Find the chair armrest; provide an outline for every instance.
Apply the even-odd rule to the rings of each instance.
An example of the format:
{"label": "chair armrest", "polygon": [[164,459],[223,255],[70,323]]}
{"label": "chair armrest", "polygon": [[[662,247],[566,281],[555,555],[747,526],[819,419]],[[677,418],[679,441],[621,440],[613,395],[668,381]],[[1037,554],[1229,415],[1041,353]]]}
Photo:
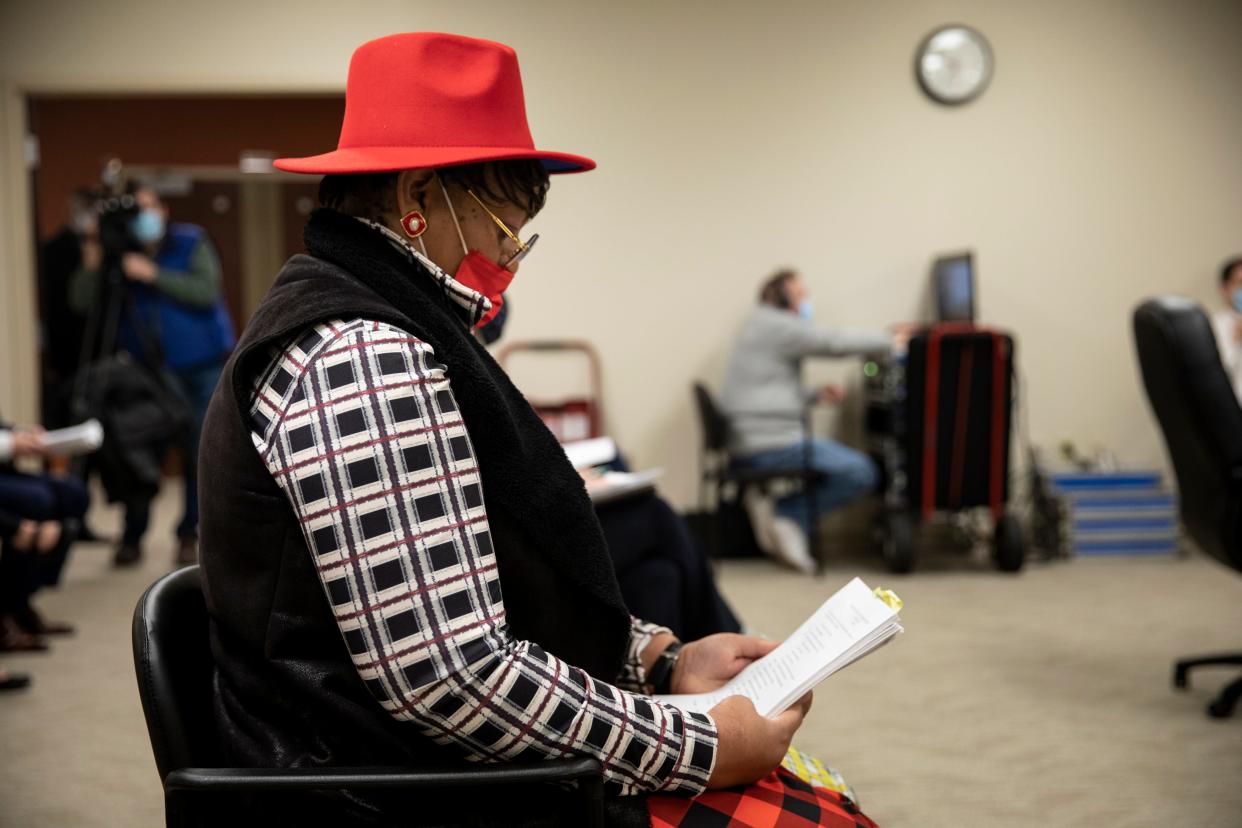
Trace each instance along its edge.
{"label": "chair armrest", "polygon": [[583,804],[577,824],[594,827],[604,825],[603,777],[601,763],[589,758],[516,764],[477,764],[438,768],[368,767],[312,768],[182,768],[170,772],[164,780],[168,825],[179,825],[185,799],[205,794],[239,792],[255,793],[342,789],[355,791],[388,789],[415,790],[440,790],[458,788],[490,788],[501,785],[519,785],[577,781],[575,798]]}
{"label": "chair armrest", "polygon": [[583,758],[518,764],[478,764],[440,768],[369,767],[308,768],[184,768],[171,771],[164,779],[165,792],[214,791],[249,791],[346,789],[350,790],[451,788],[575,781],[602,783],[602,767],[596,759]]}

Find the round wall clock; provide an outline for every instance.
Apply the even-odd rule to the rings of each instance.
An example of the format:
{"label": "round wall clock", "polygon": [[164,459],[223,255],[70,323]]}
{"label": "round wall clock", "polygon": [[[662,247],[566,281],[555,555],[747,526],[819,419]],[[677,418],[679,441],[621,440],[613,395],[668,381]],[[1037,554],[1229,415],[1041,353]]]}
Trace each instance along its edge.
{"label": "round wall clock", "polygon": [[963,104],[979,96],[987,86],[993,73],[994,59],[989,43],[981,33],[965,25],[948,25],[933,31],[920,44],[916,57],[916,73],[920,86],[929,97],[942,104],[953,105]]}

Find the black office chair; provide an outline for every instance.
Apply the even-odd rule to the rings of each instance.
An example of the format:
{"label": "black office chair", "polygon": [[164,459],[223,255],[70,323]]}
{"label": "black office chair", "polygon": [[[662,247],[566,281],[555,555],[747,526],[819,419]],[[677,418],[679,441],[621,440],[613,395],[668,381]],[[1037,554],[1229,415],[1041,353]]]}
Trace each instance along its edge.
{"label": "black office chair", "polygon": [[222,757],[211,704],[212,656],[209,645],[208,618],[197,565],[165,575],[149,587],[136,606],[133,624],[133,647],[138,685],[157,768],[164,787],[167,826],[211,824],[196,806],[206,799],[248,794],[281,794],[329,791],[415,791],[426,801],[449,795],[468,817],[472,801],[460,791],[472,789],[475,797],[499,786],[531,786],[551,783],[572,784],[582,812],[573,824],[603,826],[602,769],[595,759],[552,760],[518,765],[471,765],[438,769],[387,767],[284,768],[227,768]]}
{"label": "black office chair", "polygon": [[[812,448],[809,436],[809,412],[804,412],[803,430],[806,437],[802,464],[794,467],[752,468],[737,465],[730,452],[731,424],[703,383],[695,382],[693,390],[703,436],[700,452],[700,479],[699,496],[700,510],[708,516],[713,556],[718,558],[722,550],[721,507],[725,502],[739,503],[746,489],[752,486],[765,490],[779,481],[791,481],[803,487],[812,527],[817,525],[816,485],[825,476],[811,466]],[[810,531],[808,539],[808,551],[814,560],[822,564],[819,554],[818,531]]]}
{"label": "black office chair", "polygon": [[[1133,322],[1139,361],[1149,400],[1161,427],[1178,482],[1180,519],[1187,532],[1202,549],[1235,569],[1242,571],[1242,409],[1221,363],[1211,325],[1202,308],[1188,299],[1169,296],[1146,301],[1135,310]],[[1242,665],[1242,652],[1179,660],[1174,669],[1174,685],[1185,688],[1189,669],[1205,665]],[[1227,686],[1208,707],[1209,716],[1229,717],[1242,693],[1242,678]]]}

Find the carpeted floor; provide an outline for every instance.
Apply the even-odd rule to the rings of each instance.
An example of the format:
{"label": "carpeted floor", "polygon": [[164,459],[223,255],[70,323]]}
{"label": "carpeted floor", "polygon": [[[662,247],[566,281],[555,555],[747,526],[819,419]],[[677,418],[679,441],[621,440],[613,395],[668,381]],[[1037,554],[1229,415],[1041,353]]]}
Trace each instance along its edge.
{"label": "carpeted floor", "polygon": [[[1242,713],[1227,722],[1206,718],[1203,706],[1237,670],[1221,669],[1198,674],[1186,694],[1170,690],[1171,662],[1180,655],[1242,648],[1242,578],[1207,559],[1092,559],[1032,565],[1018,577],[1002,576],[965,555],[929,555],[918,573],[904,577],[888,576],[871,556],[836,559],[823,579],[804,578],[757,561],[728,561],[720,575],[726,593],[750,626],[779,638],[853,575],[894,588],[906,601],[904,636],[823,684],[796,744],[841,769],[860,793],[866,810],[886,828],[961,826],[1242,826]],[[78,547],[64,586],[39,601],[48,617],[75,621],[79,634],[56,642],[50,654],[2,657],[0,665],[35,674],[33,688],[0,697],[0,826],[122,826],[140,828],[162,825],[162,803],[133,679],[129,621],[135,601],[148,582],[169,569],[176,492],[170,489],[157,514],[145,563],[132,571],[113,571],[105,545]],[[114,532],[116,515],[101,511],[96,525]]]}

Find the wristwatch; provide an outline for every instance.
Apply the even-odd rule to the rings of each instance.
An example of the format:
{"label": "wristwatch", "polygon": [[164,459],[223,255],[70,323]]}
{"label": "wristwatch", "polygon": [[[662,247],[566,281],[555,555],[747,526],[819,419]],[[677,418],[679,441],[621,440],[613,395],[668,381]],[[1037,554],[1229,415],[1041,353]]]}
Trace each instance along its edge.
{"label": "wristwatch", "polygon": [[669,694],[671,690],[673,672],[683,646],[681,642],[675,641],[668,646],[656,659],[647,676],[647,684],[653,688],[653,694],[658,695]]}

